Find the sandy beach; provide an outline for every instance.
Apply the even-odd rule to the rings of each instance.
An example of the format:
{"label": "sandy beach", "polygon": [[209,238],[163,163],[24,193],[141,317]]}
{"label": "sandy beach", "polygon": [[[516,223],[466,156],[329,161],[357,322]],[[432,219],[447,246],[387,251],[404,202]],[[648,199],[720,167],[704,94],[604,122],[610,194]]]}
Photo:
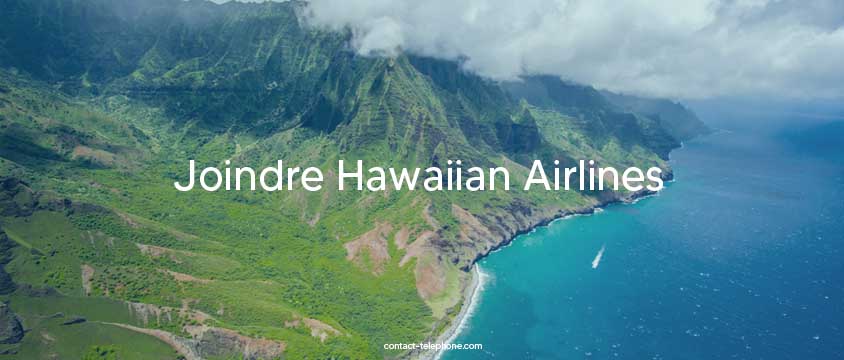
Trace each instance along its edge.
{"label": "sandy beach", "polygon": [[[452,323],[443,333],[439,335],[435,341],[437,343],[449,344],[453,342],[465,326],[469,318],[477,306],[477,301],[483,289],[486,279],[488,275],[482,272],[478,264],[474,264],[469,286],[464,290],[464,296],[465,302]],[[439,350],[420,354],[419,359],[432,360],[437,360],[443,355],[443,350]]]}

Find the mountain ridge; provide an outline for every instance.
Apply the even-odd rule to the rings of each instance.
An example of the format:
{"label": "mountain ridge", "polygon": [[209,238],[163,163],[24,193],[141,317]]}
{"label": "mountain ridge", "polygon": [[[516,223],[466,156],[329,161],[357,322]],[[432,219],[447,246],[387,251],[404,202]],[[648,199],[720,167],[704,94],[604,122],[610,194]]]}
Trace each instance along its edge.
{"label": "mountain ridge", "polygon": [[[515,179],[525,179],[530,161],[592,159],[611,166],[660,166],[670,176],[667,154],[680,143],[665,128],[666,122],[693,122],[692,117],[659,118],[626,110],[596,90],[546,77],[526,77],[523,83],[553,96],[538,99],[518,90],[519,84],[502,84],[465,72],[458,63],[406,54],[389,57],[359,57],[348,47],[349,34],[305,27],[299,13],[306,3],[235,4],[217,5],[199,1],[118,1],[6,0],[15,20],[0,26],[0,137],[0,171],[4,176],[23,180],[28,191],[6,190],[1,225],[17,243],[7,270],[17,284],[54,289],[59,293],[48,301],[21,289],[9,296],[12,310],[20,311],[28,301],[44,301],[46,308],[189,337],[190,325],[227,329],[248,337],[283,341],[285,357],[405,357],[413,354],[383,351],[380,344],[433,338],[447,326],[462,304],[470,265],[517,234],[556,217],[636,195],[621,193],[544,193],[523,191],[443,194],[340,192],[331,183],[320,193],[177,194],[170,184],[183,176],[186,159],[213,166],[227,159],[241,165],[273,164],[276,160],[318,166],[327,173],[336,172],[336,160],[342,158],[395,166],[443,166],[446,160],[459,158],[479,166],[507,166]],[[127,302],[184,310],[174,320],[143,324],[118,310],[95,315],[65,303],[76,302]],[[35,197],[78,206],[40,208],[26,199]],[[338,331],[317,332],[298,319],[311,319]],[[43,350],[76,355],[59,341]],[[30,338],[25,337],[19,351],[34,356]],[[57,334],[57,325],[42,323],[37,330]],[[14,204],[28,204],[35,212],[18,213]],[[80,282],[91,288],[92,297],[82,293]]]}

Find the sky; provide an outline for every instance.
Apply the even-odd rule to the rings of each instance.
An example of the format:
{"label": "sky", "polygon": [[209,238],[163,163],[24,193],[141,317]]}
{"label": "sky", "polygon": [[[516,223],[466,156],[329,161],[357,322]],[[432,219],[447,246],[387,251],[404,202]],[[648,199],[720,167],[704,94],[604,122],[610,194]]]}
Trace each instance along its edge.
{"label": "sky", "polygon": [[619,92],[679,99],[701,99],[737,96],[772,97],[787,99],[844,99],[844,1],[836,0],[626,0],[322,0],[310,0],[306,22],[312,26],[334,29],[352,29],[352,47],[363,56],[389,56],[404,52],[460,61],[466,70],[494,79],[507,80],[530,74],[553,74],[569,80]]}

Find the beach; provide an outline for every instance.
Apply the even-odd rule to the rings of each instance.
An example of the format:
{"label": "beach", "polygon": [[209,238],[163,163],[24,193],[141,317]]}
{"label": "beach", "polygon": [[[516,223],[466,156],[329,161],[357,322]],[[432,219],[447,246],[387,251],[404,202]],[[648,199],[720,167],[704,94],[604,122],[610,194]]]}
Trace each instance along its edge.
{"label": "beach", "polygon": [[[466,325],[469,319],[477,306],[478,299],[482,291],[488,275],[483,272],[477,262],[473,267],[469,284],[464,290],[463,298],[465,299],[463,305],[455,318],[445,331],[436,338],[435,343],[449,344],[452,343]],[[432,360],[436,360],[440,358],[444,352],[443,350],[436,350],[420,354],[419,359]]]}

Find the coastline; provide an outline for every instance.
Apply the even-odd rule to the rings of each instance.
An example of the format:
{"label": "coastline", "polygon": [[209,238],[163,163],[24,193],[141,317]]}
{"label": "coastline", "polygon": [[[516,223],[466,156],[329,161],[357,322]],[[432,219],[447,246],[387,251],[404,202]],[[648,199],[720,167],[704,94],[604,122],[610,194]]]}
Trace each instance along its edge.
{"label": "coastline", "polygon": [[[512,244],[518,237],[530,233],[543,226],[548,226],[555,221],[568,219],[577,216],[591,215],[601,212],[605,207],[616,204],[634,204],[646,198],[658,196],[660,192],[644,190],[611,200],[597,203],[588,207],[562,211],[556,216],[538,222],[524,231],[520,231],[483,254],[479,254],[472,263],[471,271],[472,275],[468,285],[463,292],[464,302],[454,319],[442,333],[438,335],[433,342],[439,344],[451,344],[460,334],[467,324],[478,305],[478,298],[483,290],[487,275],[480,268],[479,261],[493,253]],[[418,355],[417,359],[432,360],[439,360],[444,351],[439,349],[432,352],[424,352]],[[673,175],[667,181],[674,181]]]}
{"label": "coastline", "polygon": [[[539,221],[534,225],[509,237],[504,241],[498,244],[487,252],[477,256],[472,263],[471,271],[472,275],[469,284],[463,292],[464,303],[454,320],[447,326],[446,330],[439,334],[433,342],[440,344],[451,344],[465,327],[472,314],[476,310],[478,297],[483,290],[486,274],[481,271],[478,262],[493,253],[511,244],[520,236],[535,231],[538,227],[548,226],[555,221],[562,220],[577,216],[591,215],[599,212],[609,205],[618,204],[634,204],[646,198],[658,196],[660,192],[642,190],[625,196],[606,201],[599,202],[591,206],[562,211],[555,216]],[[427,360],[439,360],[444,351],[439,349],[434,351],[421,353],[415,358]],[[671,182],[676,181],[672,172],[665,180]]]}
{"label": "coastline", "polygon": [[[476,309],[478,303],[478,299],[484,287],[488,275],[482,272],[477,262],[473,267],[472,274],[469,285],[464,290],[464,301],[463,305],[455,318],[443,333],[439,334],[433,343],[442,344],[451,344],[466,326],[467,322]],[[444,352],[441,348],[430,353],[424,353],[419,356],[419,359],[434,360],[439,360]]]}
{"label": "coastline", "polygon": [[[601,211],[606,207],[615,204],[633,204],[642,199],[658,195],[660,191],[653,191],[645,189],[639,191],[612,198],[600,200],[593,204],[581,207],[569,209],[563,209],[551,216],[536,218],[532,225],[517,230],[511,233],[501,241],[495,244],[486,251],[477,253],[469,266],[463,268],[464,271],[469,271],[481,260],[496,251],[511,244],[517,238],[522,235],[535,231],[537,228],[550,225],[554,221],[560,220],[575,216],[590,215]],[[668,183],[673,182],[675,179],[671,171],[663,179]]]}

